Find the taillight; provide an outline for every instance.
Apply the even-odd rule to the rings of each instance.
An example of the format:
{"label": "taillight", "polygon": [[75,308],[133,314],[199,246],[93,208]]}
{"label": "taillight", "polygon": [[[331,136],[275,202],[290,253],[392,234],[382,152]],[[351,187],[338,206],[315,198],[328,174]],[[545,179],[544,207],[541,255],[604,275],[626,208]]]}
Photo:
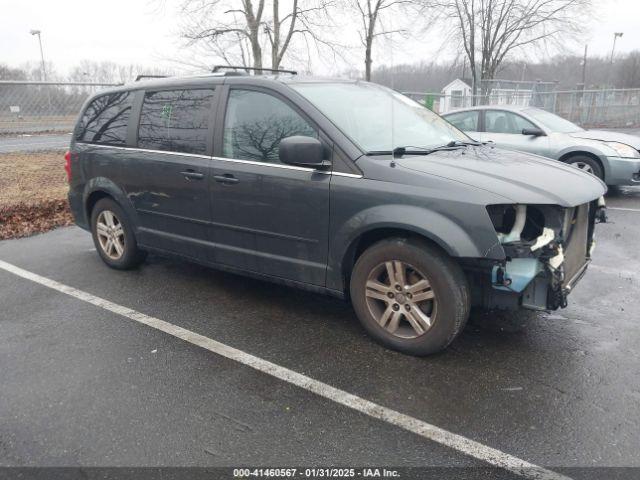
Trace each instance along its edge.
{"label": "taillight", "polygon": [[71,161],[72,153],[69,151],[67,151],[64,156],[65,161],[65,165],[64,168],[67,174],[67,179],[70,184],[71,178]]}

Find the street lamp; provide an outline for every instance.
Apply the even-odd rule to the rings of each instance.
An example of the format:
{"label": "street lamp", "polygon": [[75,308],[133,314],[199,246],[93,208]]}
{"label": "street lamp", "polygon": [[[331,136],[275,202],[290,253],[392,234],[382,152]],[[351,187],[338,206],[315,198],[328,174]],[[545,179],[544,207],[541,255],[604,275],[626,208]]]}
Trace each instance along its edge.
{"label": "street lamp", "polygon": [[43,81],[47,81],[46,75],[45,62],[43,52],[41,37],[41,31],[36,29],[29,30],[31,35],[37,35],[38,37],[41,56],[42,72]]}
{"label": "street lamp", "polygon": [[613,64],[614,54],[615,47],[617,38],[623,36],[623,32],[616,32],[615,34],[614,32],[614,37],[612,49],[611,54],[610,63]]}

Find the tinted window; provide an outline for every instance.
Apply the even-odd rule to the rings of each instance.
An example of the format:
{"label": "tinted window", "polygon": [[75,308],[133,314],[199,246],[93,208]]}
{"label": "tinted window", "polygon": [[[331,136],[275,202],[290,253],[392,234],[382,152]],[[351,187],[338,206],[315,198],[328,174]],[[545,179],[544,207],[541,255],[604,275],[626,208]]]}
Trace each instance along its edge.
{"label": "tinted window", "polygon": [[97,98],[91,102],[85,111],[81,119],[76,132],[76,140],[80,141],[103,144],[122,145],[126,143],[127,126],[131,110],[133,95],[131,92],[119,92],[102,96]]}
{"label": "tinted window", "polygon": [[230,158],[270,162],[279,162],[278,149],[280,141],[287,137],[297,135],[317,137],[316,131],[297,113],[283,101],[271,95],[254,91],[234,89],[230,91],[224,128],[223,156]]}
{"label": "tinted window", "polygon": [[497,133],[520,134],[524,128],[536,128],[533,124],[519,115],[507,111],[487,110],[485,113],[485,128],[486,132]]}
{"label": "tinted window", "polygon": [[473,111],[463,112],[449,114],[445,116],[446,120],[459,129],[465,131],[478,131],[478,125],[479,113],[478,109]]}
{"label": "tinted window", "polygon": [[206,153],[206,147],[213,94],[213,89],[194,89],[192,90],[178,90],[151,92],[146,92],[142,108],[138,133],[138,148],[200,154]]}

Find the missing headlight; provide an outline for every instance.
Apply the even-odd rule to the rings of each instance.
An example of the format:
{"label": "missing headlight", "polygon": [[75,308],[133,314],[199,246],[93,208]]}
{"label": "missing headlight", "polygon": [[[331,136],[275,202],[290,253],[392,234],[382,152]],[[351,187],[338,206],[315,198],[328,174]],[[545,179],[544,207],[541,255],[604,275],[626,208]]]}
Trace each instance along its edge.
{"label": "missing headlight", "polygon": [[501,243],[506,244],[521,242],[533,242],[543,233],[546,222],[545,214],[540,206],[524,205],[488,205],[487,210]]}

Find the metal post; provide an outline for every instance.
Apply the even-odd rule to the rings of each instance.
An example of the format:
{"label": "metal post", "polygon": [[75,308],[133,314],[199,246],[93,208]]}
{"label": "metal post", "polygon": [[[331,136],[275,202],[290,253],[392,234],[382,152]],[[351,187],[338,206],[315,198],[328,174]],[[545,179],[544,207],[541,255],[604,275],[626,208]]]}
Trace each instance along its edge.
{"label": "metal post", "polygon": [[[38,37],[41,59],[42,79],[45,83],[47,81],[46,70],[46,66],[44,57],[42,44],[41,37],[41,30],[33,29],[29,31],[31,35],[37,35]],[[49,111],[50,114],[52,111],[50,88],[45,87],[47,92],[47,96]]]}
{"label": "metal post", "polygon": [[582,79],[583,91],[586,87],[586,75],[587,57],[588,45],[585,45],[583,61],[582,68]]}
{"label": "metal post", "polygon": [[610,61],[611,65],[613,64],[614,54],[616,42],[617,38],[623,36],[623,32],[616,32],[615,34],[614,32],[614,37],[613,44],[612,48]]}

